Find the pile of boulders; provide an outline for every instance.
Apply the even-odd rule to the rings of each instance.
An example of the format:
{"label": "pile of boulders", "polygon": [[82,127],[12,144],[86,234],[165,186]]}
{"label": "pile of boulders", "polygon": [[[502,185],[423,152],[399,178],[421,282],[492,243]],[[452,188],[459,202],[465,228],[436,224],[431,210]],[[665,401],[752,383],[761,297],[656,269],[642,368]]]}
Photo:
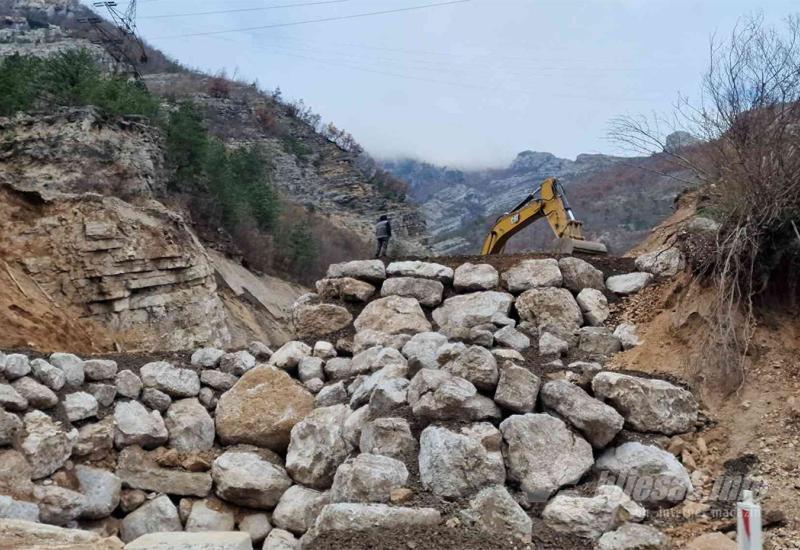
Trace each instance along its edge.
{"label": "pile of boulders", "polygon": [[58,353],[36,360],[19,353],[0,354],[0,496],[0,529],[37,530],[35,521],[70,528],[87,528],[136,548],[190,545],[195,532],[216,531],[203,548],[313,548],[316,541],[341,532],[469,526],[511,546],[524,547],[534,539],[532,514],[540,514],[549,530],[593,540],[603,549],[662,548],[666,537],[645,524],[648,508],[678,504],[693,491],[689,473],[677,458],[656,442],[697,429],[699,406],[690,392],[669,382],[602,370],[610,355],[640,343],[634,325],[609,326],[608,296],[635,293],[653,279],[647,272],[608,277],[584,260],[570,258],[525,260],[501,274],[488,264],[464,264],[454,270],[434,263],[362,261],[333,265],[314,293],[298,300],[293,313],[300,338],[273,351],[256,341],[246,350],[198,349],[181,365],[160,360],[120,371],[116,362]]}

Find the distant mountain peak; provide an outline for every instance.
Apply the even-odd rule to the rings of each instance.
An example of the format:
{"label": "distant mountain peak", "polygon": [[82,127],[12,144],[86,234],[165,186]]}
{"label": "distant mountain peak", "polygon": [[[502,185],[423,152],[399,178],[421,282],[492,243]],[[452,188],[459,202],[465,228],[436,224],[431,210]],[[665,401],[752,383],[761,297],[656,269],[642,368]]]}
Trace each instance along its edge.
{"label": "distant mountain peak", "polygon": [[522,171],[551,172],[554,174],[562,172],[572,164],[570,160],[557,157],[551,153],[527,150],[519,153],[508,168],[513,171]]}

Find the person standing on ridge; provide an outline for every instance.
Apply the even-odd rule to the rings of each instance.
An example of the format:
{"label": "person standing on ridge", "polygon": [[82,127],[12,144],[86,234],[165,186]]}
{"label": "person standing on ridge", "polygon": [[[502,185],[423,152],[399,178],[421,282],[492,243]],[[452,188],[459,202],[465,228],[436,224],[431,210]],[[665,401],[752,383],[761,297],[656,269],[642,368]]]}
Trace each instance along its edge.
{"label": "person standing on ridge", "polygon": [[375,257],[379,258],[387,255],[389,238],[392,236],[391,224],[387,215],[382,214],[375,225],[375,234],[377,241],[377,249]]}

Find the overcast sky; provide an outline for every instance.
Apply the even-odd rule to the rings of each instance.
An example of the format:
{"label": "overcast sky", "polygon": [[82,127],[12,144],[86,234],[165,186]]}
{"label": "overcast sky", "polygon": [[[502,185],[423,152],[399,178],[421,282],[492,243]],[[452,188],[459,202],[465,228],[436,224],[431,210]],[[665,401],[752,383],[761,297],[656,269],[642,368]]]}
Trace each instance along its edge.
{"label": "overcast sky", "polygon": [[[270,89],[279,86],[287,99],[301,98],[326,120],[348,130],[376,157],[410,156],[440,164],[463,167],[507,165],[520,150],[533,149],[571,158],[582,152],[619,152],[605,139],[610,119],[621,114],[668,113],[679,92],[695,96],[708,58],[708,47],[711,34],[727,35],[740,17],[761,10],[770,23],[799,11],[797,0],[472,0],[437,7],[289,26],[198,36],[178,36],[363,14],[447,2],[437,0],[139,0],[138,25],[143,37],[182,63],[213,72],[223,69]],[[314,3],[266,10],[160,18],[153,16]]]}

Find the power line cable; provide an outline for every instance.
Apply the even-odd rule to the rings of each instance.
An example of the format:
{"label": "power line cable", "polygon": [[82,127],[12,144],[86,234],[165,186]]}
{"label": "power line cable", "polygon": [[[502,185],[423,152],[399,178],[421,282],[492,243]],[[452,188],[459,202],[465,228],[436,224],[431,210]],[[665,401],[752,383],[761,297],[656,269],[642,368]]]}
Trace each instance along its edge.
{"label": "power line cable", "polygon": [[413,6],[402,8],[346,15],[282,23],[259,26],[191,33],[157,37],[152,40],[163,39],[168,39],[215,35],[246,32],[258,30],[262,30],[274,28],[295,26],[316,23],[336,21],[407,12],[470,2],[472,0],[450,0],[450,1]]}
{"label": "power line cable", "polygon": [[259,11],[265,11],[284,8],[311,6],[334,4],[339,4],[354,1],[352,0],[327,0],[320,1],[297,3],[257,7],[243,8],[198,12],[152,15],[139,17],[139,19],[160,19],[212,15]]}

